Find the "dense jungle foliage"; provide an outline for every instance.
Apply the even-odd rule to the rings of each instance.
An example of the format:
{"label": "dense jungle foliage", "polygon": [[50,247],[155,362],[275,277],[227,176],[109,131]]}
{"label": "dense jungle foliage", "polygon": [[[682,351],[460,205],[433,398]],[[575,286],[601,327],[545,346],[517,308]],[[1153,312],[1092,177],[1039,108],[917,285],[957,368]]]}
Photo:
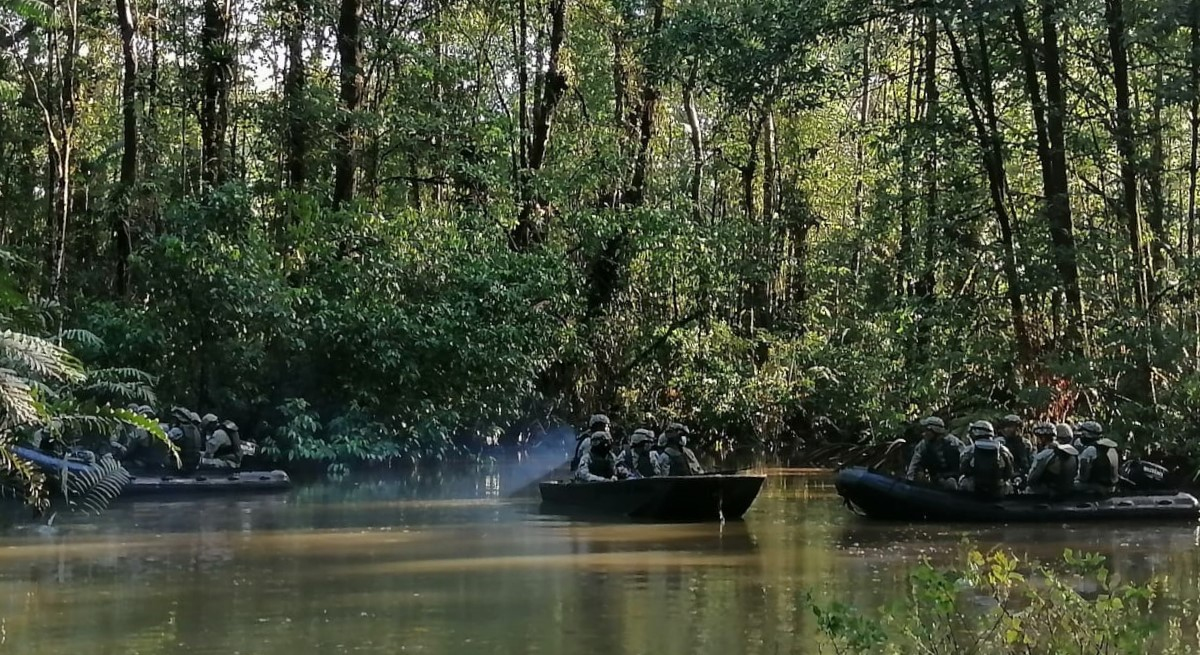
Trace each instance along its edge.
{"label": "dense jungle foliage", "polygon": [[605,408],[621,423],[685,421],[702,430],[696,440],[785,453],[805,439],[893,435],[919,414],[1100,418],[1136,449],[1188,454],[1200,428],[1200,299],[1196,298],[1197,148],[1200,125],[1200,0],[870,0],[110,0],[0,0],[0,240],[16,297],[56,309],[51,324],[7,326],[26,335],[80,330],[97,337],[72,349],[89,366],[133,368],[154,375],[161,400],[231,417],[279,457],[322,460],[438,457],[487,442],[523,444],[547,426]]}

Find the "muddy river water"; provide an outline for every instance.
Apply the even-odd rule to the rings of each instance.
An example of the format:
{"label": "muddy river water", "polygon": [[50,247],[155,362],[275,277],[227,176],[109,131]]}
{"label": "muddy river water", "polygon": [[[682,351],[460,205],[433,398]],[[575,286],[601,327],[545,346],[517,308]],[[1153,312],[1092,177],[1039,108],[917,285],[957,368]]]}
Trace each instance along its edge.
{"label": "muddy river water", "polygon": [[190,654],[300,655],[309,653],[652,654],[811,653],[812,620],[801,599],[807,591],[875,608],[904,593],[906,574],[923,558],[955,562],[965,538],[984,548],[1001,544],[1024,556],[1053,558],[1066,547],[1104,553],[1127,579],[1167,576],[1172,596],[1200,598],[1200,530],[1194,524],[1012,527],[918,526],[870,523],[846,511],[826,478],[774,470],[756,504],[742,522],[678,525],[581,522],[540,513],[536,498],[513,499],[502,496],[500,474],[318,485],[271,497],[118,504],[100,518],[58,517],[52,526],[6,527],[0,539],[0,652],[24,655],[181,653]]}

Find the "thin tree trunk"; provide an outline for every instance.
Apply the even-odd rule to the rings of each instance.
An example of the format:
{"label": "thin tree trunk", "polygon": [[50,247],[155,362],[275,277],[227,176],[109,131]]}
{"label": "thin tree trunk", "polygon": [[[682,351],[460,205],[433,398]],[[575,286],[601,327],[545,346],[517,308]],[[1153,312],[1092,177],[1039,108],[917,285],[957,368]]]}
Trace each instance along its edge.
{"label": "thin tree trunk", "polygon": [[[1017,364],[1029,364],[1032,360],[1033,348],[1028,329],[1022,292],[1023,285],[1016,260],[1014,234],[1007,201],[1008,185],[1004,164],[1003,146],[992,88],[992,73],[988,43],[984,26],[976,26],[978,80],[973,79],[965,57],[948,23],[945,27],[950,43],[956,73],[965,98],[983,157],[984,168],[989,184],[989,197],[1000,228],[1004,252],[1003,267],[1006,279],[1006,293],[1009,303],[1018,355]],[[979,101],[975,100],[978,88]]]}
{"label": "thin tree trunk", "polygon": [[[1146,215],[1152,236],[1150,252],[1150,265],[1147,276],[1148,288],[1148,299],[1157,297],[1159,290],[1159,279],[1166,271],[1165,247],[1170,242],[1166,222],[1165,195],[1163,181],[1166,159],[1164,141],[1165,126],[1162,115],[1164,107],[1164,86],[1162,61],[1156,65],[1156,80],[1152,105],[1151,128],[1151,151],[1149,165],[1147,170],[1149,197],[1149,210]],[[1155,307],[1149,307],[1151,315],[1155,315]]]}
{"label": "thin tree trunk", "polygon": [[914,249],[912,223],[912,201],[915,194],[912,184],[912,136],[914,121],[914,104],[918,74],[918,65],[919,20],[914,16],[911,20],[908,49],[908,62],[906,78],[905,115],[904,131],[901,137],[901,169],[900,240],[895,284],[897,295],[902,296],[910,294],[909,275],[913,268]]}
{"label": "thin tree trunk", "polygon": [[129,258],[132,252],[131,221],[135,206],[135,191],[137,183],[138,163],[137,89],[138,81],[138,65],[135,40],[136,24],[132,0],[116,0],[116,10],[122,45],[123,63],[122,98],[123,138],[123,151],[117,193],[117,202],[113,214],[113,225],[116,248],[116,267],[115,284],[117,296],[124,297],[129,291]]}
{"label": "thin tree trunk", "polygon": [[1115,136],[1122,186],[1121,201],[1119,209],[1127,228],[1134,275],[1134,293],[1137,306],[1144,310],[1147,306],[1147,288],[1140,220],[1138,214],[1138,183],[1136,171],[1134,133],[1128,70],[1129,64],[1125,41],[1127,37],[1122,0],[1105,0],[1105,16],[1108,40],[1112,59],[1114,88],[1116,104]]}
{"label": "thin tree trunk", "polygon": [[[1197,180],[1200,169],[1200,0],[1193,0],[1189,3],[1190,35],[1189,85],[1190,96],[1189,115],[1189,127],[1188,200],[1186,253],[1189,265],[1194,271],[1195,263],[1196,225],[1197,215]],[[1200,313],[1195,318],[1194,330],[1200,336]]]}
{"label": "thin tree trunk", "polygon": [[229,120],[229,100],[233,60],[229,42],[230,0],[204,0],[204,18],[201,33],[201,45],[204,75],[201,109],[201,179],[209,188],[221,185],[225,181],[227,150],[226,138]]}
{"label": "thin tree trunk", "polygon": [[308,175],[309,125],[311,121],[306,110],[307,69],[303,51],[303,42],[307,29],[307,20],[309,13],[308,0],[293,0],[290,15],[284,16],[285,26],[285,39],[288,55],[283,89],[286,106],[285,166],[288,189],[297,194],[305,192]]}
{"label": "thin tree trunk", "polygon": [[693,221],[698,225],[702,222],[702,217],[701,188],[702,190],[704,161],[703,156],[703,138],[694,95],[697,75],[697,67],[693,65],[688,81],[683,90],[683,101],[689,129],[689,142],[691,147],[692,161],[692,168],[689,186]]}
{"label": "thin tree trunk", "polygon": [[1047,196],[1050,230],[1056,265],[1063,281],[1069,314],[1066,336],[1066,348],[1072,352],[1082,352],[1086,332],[1070,203],[1064,122],[1066,114],[1066,104],[1062,81],[1062,62],[1059,50],[1057,20],[1058,7],[1055,0],[1039,0],[1043,37],[1043,61],[1046,79],[1047,135],[1050,148],[1049,157],[1052,164],[1051,187]]}
{"label": "thin tree trunk", "polygon": [[542,242],[545,237],[545,216],[548,203],[528,189],[533,177],[544,166],[549,145],[555,113],[568,88],[568,79],[562,67],[561,51],[566,37],[566,0],[551,0],[549,8],[551,20],[550,49],[546,72],[541,81],[541,94],[534,106],[530,137],[528,141],[528,154],[522,186],[523,203],[516,227],[510,237],[510,243],[515,250],[524,251]]}
{"label": "thin tree trunk", "polygon": [[79,24],[77,0],[56,0],[49,5],[56,24],[48,31],[48,53],[47,98],[39,98],[46,130],[48,155],[47,168],[48,247],[46,260],[47,266],[47,295],[54,301],[61,297],[65,268],[68,222],[71,214],[73,153],[78,85],[75,68],[79,44],[78,34]]}
{"label": "thin tree trunk", "polygon": [[356,192],[357,158],[356,122],[364,91],[364,80],[361,61],[362,53],[361,25],[363,13],[363,0],[341,0],[337,32],[337,44],[340,66],[340,89],[341,111],[335,127],[336,140],[335,155],[335,174],[333,194],[333,207],[343,208],[353,201]]}
{"label": "thin tree trunk", "polygon": [[857,177],[855,187],[855,203],[854,207],[855,229],[861,229],[864,211],[865,195],[865,174],[866,170],[864,141],[866,137],[866,128],[868,123],[870,106],[870,71],[873,22],[868,20],[862,47],[862,65],[860,79],[860,101],[858,111],[859,135],[856,141],[856,149],[855,158],[857,170]]}
{"label": "thin tree trunk", "polygon": [[937,243],[939,239],[938,224],[940,220],[938,176],[938,132],[934,127],[938,121],[939,91],[937,84],[937,24],[934,16],[930,14],[926,28],[924,84],[925,120],[930,129],[931,144],[926,153],[923,175],[925,185],[926,227],[924,271],[918,286],[918,295],[926,299],[936,296],[937,268]]}

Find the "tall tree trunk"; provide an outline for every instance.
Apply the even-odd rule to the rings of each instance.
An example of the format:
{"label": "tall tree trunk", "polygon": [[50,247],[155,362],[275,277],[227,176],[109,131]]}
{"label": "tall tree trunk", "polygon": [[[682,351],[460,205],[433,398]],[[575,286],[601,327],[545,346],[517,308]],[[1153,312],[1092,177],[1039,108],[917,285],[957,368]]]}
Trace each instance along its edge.
{"label": "tall tree trunk", "polygon": [[116,256],[115,284],[117,296],[123,297],[127,294],[129,286],[129,260],[132,250],[131,223],[135,209],[135,194],[138,170],[138,140],[137,107],[138,65],[135,41],[136,27],[133,0],[116,0],[116,8],[122,46],[123,62],[122,101],[123,135],[124,143],[115,207],[113,214],[113,230],[115,234]]}
{"label": "tall tree trunk", "polygon": [[697,66],[693,65],[687,82],[683,90],[683,102],[689,130],[689,142],[691,147],[692,161],[692,169],[689,184],[689,194],[691,202],[693,220],[698,226],[702,220],[702,207],[701,194],[703,179],[704,160],[703,155],[703,136],[695,100],[695,91],[697,75]]}
{"label": "tall tree trunk", "polygon": [[1138,214],[1138,187],[1134,133],[1129,81],[1129,62],[1125,42],[1127,38],[1122,0],[1105,0],[1105,16],[1108,40],[1111,54],[1116,107],[1115,124],[1115,135],[1122,187],[1120,208],[1121,217],[1126,224],[1134,275],[1134,294],[1137,306],[1142,309],[1146,309],[1147,289],[1140,221]]}
{"label": "tall tree trunk", "polygon": [[310,120],[306,107],[307,68],[303,50],[304,37],[307,31],[307,21],[309,13],[309,0],[292,0],[291,9],[283,18],[285,25],[285,42],[288,54],[283,89],[286,109],[285,166],[288,189],[297,194],[305,192],[308,175],[309,126]]}
{"label": "tall tree trunk", "polygon": [[555,113],[568,88],[568,79],[562,67],[561,51],[566,35],[566,0],[551,0],[549,8],[551,20],[550,49],[546,72],[541,79],[541,94],[534,108],[528,151],[528,158],[522,192],[523,202],[517,225],[509,240],[517,251],[524,251],[542,242],[545,237],[544,215],[549,211],[545,199],[532,194],[529,188],[530,177],[542,169],[545,163]]}
{"label": "tall tree trunk", "polygon": [[[1165,126],[1162,115],[1164,107],[1164,93],[1163,66],[1162,62],[1156,62],[1156,80],[1152,102],[1151,129],[1151,150],[1149,164],[1146,171],[1149,196],[1149,210],[1146,215],[1147,221],[1152,235],[1150,253],[1151,260],[1147,275],[1148,299],[1154,299],[1159,291],[1159,280],[1166,267],[1165,248],[1169,241],[1166,224],[1165,195],[1163,181],[1166,159],[1164,141]],[[1147,308],[1154,315],[1156,309],[1152,306]]]}
{"label": "tall tree trunk", "polygon": [[868,20],[862,46],[862,65],[860,77],[860,100],[858,110],[859,136],[856,141],[855,159],[857,171],[855,190],[855,200],[854,209],[855,229],[861,229],[864,211],[865,195],[865,174],[866,170],[865,155],[865,140],[870,108],[870,76],[871,52],[873,29],[873,22]]}
{"label": "tall tree trunk", "polygon": [[977,55],[974,59],[979,71],[978,81],[970,73],[976,68],[969,65],[948,23],[945,27],[951,47],[956,75],[965,98],[983,157],[983,163],[989,186],[989,195],[1001,234],[1004,253],[1003,265],[1006,281],[1006,294],[1009,304],[1017,350],[1017,364],[1027,364],[1032,361],[1033,349],[1028,329],[1022,292],[1023,285],[1016,259],[1014,234],[1008,206],[1008,184],[1005,171],[1003,146],[992,87],[992,75],[989,46],[984,25],[976,25]]}
{"label": "tall tree trunk", "polygon": [[[143,177],[155,183],[160,177],[159,165],[160,134],[159,105],[159,82],[160,78],[159,59],[159,39],[160,5],[159,0],[151,0],[148,31],[150,46],[148,74],[145,78],[145,86],[141,96],[143,103],[142,121],[144,136],[142,142],[145,146],[142,151]],[[161,222],[160,201],[152,194],[144,198],[148,200],[147,212],[155,233],[161,232]]]}
{"label": "tall tree trunk", "polygon": [[1046,127],[1050,150],[1048,154],[1051,165],[1051,188],[1047,190],[1047,212],[1056,264],[1063,282],[1069,315],[1065,344],[1068,351],[1081,353],[1086,332],[1070,203],[1064,120],[1067,110],[1062,81],[1062,61],[1059,50],[1057,21],[1059,8],[1056,0],[1039,0],[1043,38],[1043,62],[1046,80]]}
{"label": "tall tree trunk", "polygon": [[[1200,171],[1200,0],[1191,0],[1189,4],[1189,30],[1190,36],[1189,81],[1190,102],[1189,107],[1189,145],[1187,223],[1186,230],[1187,234],[1186,253],[1190,268],[1194,270],[1195,262],[1196,227],[1197,215],[1197,178]],[[1195,320],[1194,330],[1200,336],[1200,313]]]}
{"label": "tall tree trunk", "polygon": [[55,21],[48,34],[47,98],[40,100],[46,132],[48,156],[47,167],[47,210],[47,295],[55,301],[61,297],[65,269],[68,223],[71,213],[72,191],[72,178],[78,83],[75,69],[79,46],[79,17],[77,0],[55,0],[49,5]]}
{"label": "tall tree trunk", "polygon": [[230,0],[204,0],[203,23],[201,34],[201,46],[204,74],[200,121],[201,137],[201,179],[209,188],[221,185],[226,177],[227,144],[226,139],[229,121],[229,99],[232,76],[233,57],[229,40]]}
{"label": "tall tree trunk", "polygon": [[917,286],[917,294],[924,299],[930,299],[936,295],[937,269],[937,257],[940,217],[938,175],[939,154],[937,126],[940,96],[937,84],[937,62],[938,54],[936,17],[930,14],[927,21],[925,42],[924,85],[925,117],[931,143],[926,152],[923,175],[926,218],[924,271]]}
{"label": "tall tree trunk", "polygon": [[364,79],[361,60],[362,56],[361,24],[363,13],[363,0],[341,0],[337,30],[337,44],[340,66],[340,89],[341,111],[335,127],[336,140],[335,155],[335,174],[333,194],[333,204],[335,208],[343,208],[353,201],[356,192],[357,158],[356,122],[364,91]]}
{"label": "tall tree trunk", "polygon": [[919,30],[920,19],[913,15],[909,36],[908,61],[906,79],[905,112],[904,132],[901,136],[900,224],[900,239],[895,283],[897,296],[905,296],[912,292],[909,274],[914,268],[913,262],[915,249],[912,225],[912,206],[915,193],[912,183],[912,163],[913,153],[912,142],[914,127],[914,104],[917,94],[918,70]]}

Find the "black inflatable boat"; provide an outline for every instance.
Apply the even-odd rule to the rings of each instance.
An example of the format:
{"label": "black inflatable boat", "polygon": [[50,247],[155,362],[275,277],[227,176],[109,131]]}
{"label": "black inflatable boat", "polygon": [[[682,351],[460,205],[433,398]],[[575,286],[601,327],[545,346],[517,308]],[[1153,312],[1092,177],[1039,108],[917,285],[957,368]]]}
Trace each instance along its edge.
{"label": "black inflatable boat", "polygon": [[[212,494],[278,492],[291,488],[290,477],[283,471],[214,470],[200,470],[188,475],[169,474],[135,471],[129,471],[128,479],[122,486],[121,495],[142,497],[205,495]],[[17,446],[11,450],[18,456],[32,463],[48,475],[58,475],[64,469],[72,473],[81,474],[89,472],[94,466],[80,461],[59,458],[35,449]]]}
{"label": "black inflatable boat", "polygon": [[949,491],[899,479],[859,467],[842,469],[836,474],[835,485],[838,492],[852,509],[870,518],[905,521],[964,522],[1057,522],[1147,520],[1194,520],[1200,517],[1200,502],[1192,495],[1176,491],[1131,491],[1105,497],[1082,495],[1055,498],[1035,495],[1017,495],[994,500],[961,492]]}
{"label": "black inflatable boat", "polygon": [[543,509],[552,513],[619,516],[645,520],[666,521],[692,521],[696,522],[739,519],[746,513],[757,496],[766,477],[762,475],[701,475],[684,477],[663,477],[597,482],[546,482],[539,485]]}

